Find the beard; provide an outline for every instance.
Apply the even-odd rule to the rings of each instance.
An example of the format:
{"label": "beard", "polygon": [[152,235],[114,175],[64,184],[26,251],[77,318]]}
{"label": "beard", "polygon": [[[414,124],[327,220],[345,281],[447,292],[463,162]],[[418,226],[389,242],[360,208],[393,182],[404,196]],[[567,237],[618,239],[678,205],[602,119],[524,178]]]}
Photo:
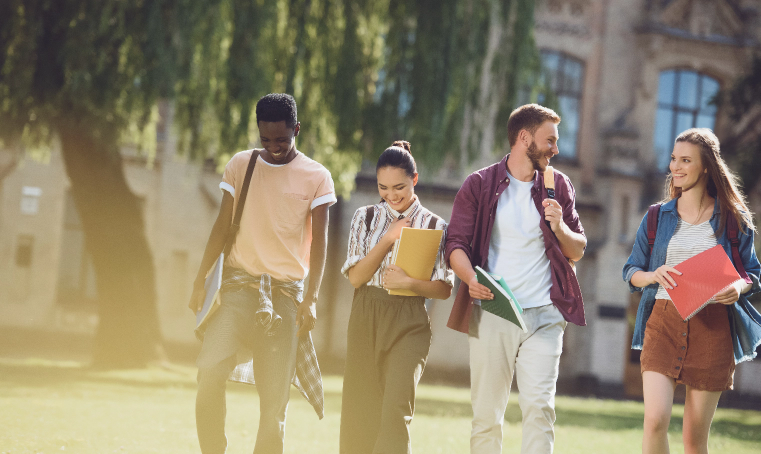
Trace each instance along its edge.
{"label": "beard", "polygon": [[527,149],[527,156],[532,164],[535,171],[544,172],[546,169],[546,165],[542,158],[551,158],[552,156],[551,152],[543,152],[539,150],[534,140]]}

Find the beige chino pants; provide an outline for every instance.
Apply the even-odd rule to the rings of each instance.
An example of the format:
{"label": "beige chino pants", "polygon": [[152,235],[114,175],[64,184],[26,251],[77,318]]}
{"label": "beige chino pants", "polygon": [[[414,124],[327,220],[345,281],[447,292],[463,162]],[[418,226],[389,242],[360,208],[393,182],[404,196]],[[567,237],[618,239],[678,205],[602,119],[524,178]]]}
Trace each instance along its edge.
{"label": "beige chino pants", "polygon": [[522,454],[549,454],[553,452],[555,415],[554,402],[564,330],[567,323],[556,307],[552,304],[524,310],[523,317],[529,333],[524,333],[515,325],[476,306],[473,311],[469,328],[470,365],[471,373],[471,397],[474,416],[472,421],[471,454],[501,454],[503,437],[502,428],[512,380],[515,373],[519,391],[519,404],[522,414]]}

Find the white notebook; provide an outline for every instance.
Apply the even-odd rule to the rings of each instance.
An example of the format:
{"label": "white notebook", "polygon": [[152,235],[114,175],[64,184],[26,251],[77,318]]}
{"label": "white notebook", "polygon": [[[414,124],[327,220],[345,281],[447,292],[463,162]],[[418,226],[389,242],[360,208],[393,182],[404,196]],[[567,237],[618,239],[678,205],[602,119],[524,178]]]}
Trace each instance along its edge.
{"label": "white notebook", "polygon": [[220,297],[220,292],[222,281],[222,275],[224,259],[224,253],[221,253],[211,270],[207,275],[204,286],[205,292],[205,299],[202,309],[196,315],[196,319],[197,323],[196,330],[202,326],[219,306],[221,302]]}

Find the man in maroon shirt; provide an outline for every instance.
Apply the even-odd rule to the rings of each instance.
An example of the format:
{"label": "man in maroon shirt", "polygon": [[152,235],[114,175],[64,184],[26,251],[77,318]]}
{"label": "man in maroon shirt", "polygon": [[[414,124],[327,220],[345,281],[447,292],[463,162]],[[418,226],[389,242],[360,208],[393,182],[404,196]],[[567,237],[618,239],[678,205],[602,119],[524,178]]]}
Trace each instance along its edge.
{"label": "man in maroon shirt", "polygon": [[[568,321],[585,326],[583,304],[577,278],[568,260],[578,261],[583,255],[587,242],[575,206],[575,192],[569,178],[560,172],[554,172],[555,199],[548,198],[543,173],[550,161],[559,151],[557,146],[559,117],[553,110],[531,103],[514,110],[507,123],[511,152],[498,163],[475,172],[468,177],[456,197],[447,236],[446,257],[458,277],[462,280],[448,324],[450,328],[469,334],[472,402],[474,414],[471,437],[471,454],[502,453],[502,424],[514,372],[520,389],[519,402],[523,416],[522,454],[551,453],[554,445],[554,400],[563,332]],[[503,277],[524,309],[523,316],[528,332],[524,332],[515,325],[480,308],[480,301],[494,298],[487,287],[478,283],[474,269],[475,265]]]}

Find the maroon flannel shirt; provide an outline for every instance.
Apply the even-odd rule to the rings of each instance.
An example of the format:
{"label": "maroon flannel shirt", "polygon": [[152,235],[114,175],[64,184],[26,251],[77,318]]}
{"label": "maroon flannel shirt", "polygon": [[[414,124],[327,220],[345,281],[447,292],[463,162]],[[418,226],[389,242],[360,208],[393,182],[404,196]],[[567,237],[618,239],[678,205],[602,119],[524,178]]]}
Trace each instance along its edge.
{"label": "maroon flannel shirt", "polygon": [[[455,198],[451,219],[448,227],[445,254],[447,264],[454,249],[462,249],[468,256],[472,264],[487,269],[489,246],[499,198],[502,192],[508,188],[507,164],[508,154],[500,162],[475,172],[468,176]],[[575,273],[561,251],[558,240],[545,221],[542,214],[540,224],[544,238],[545,252],[550,261],[552,284],[550,291],[551,300],[567,321],[582,326],[586,325],[582,296]],[[563,220],[573,232],[584,234],[575,205],[575,191],[568,177],[555,170],[555,198],[563,208]],[[468,285],[461,282],[447,326],[458,331],[468,333],[473,304]],[[538,212],[545,213],[541,203],[547,196],[542,172],[535,172],[534,183],[531,193]]]}

